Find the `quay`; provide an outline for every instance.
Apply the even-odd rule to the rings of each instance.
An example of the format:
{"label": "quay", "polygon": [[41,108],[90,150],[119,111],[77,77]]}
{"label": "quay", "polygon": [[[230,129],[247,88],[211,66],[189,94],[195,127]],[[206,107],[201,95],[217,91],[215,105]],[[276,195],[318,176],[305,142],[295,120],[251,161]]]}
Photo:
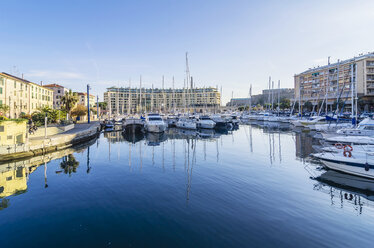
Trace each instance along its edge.
{"label": "quay", "polygon": [[29,158],[30,157],[42,155],[53,152],[68,148],[72,146],[80,143],[85,142],[97,136],[101,130],[99,122],[93,122],[89,123],[81,124],[76,124],[74,128],[65,132],[45,137],[34,137],[30,138],[24,144],[11,146],[4,146],[0,148],[0,162],[5,162],[13,160]]}

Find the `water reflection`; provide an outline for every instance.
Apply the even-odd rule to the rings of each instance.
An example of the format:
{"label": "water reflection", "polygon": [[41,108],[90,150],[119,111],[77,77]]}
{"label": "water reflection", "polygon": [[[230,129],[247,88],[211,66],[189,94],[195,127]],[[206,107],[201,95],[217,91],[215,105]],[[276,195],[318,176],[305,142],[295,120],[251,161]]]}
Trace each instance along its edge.
{"label": "water reflection", "polygon": [[[95,138],[89,142],[82,145],[44,155],[32,157],[32,158],[20,161],[0,164],[0,197],[1,201],[0,210],[4,204],[9,204],[5,197],[22,194],[27,192],[29,176],[40,166],[44,165],[44,187],[48,188],[47,177],[47,165],[50,161],[62,158],[62,162],[60,164],[62,171],[58,170],[56,173],[64,172],[66,174],[75,173],[79,163],[74,157],[73,153],[78,152],[82,152],[87,149],[89,149],[89,146],[95,143]],[[89,160],[87,160],[87,172],[89,172]]]}
{"label": "water reflection", "polygon": [[369,179],[359,177],[334,171],[332,170],[328,170],[315,179],[319,182],[314,185],[314,189],[319,191],[330,195],[331,205],[336,206],[342,208],[345,206],[352,206],[360,214],[362,214],[363,208],[365,206],[369,207],[374,208],[374,181]]}

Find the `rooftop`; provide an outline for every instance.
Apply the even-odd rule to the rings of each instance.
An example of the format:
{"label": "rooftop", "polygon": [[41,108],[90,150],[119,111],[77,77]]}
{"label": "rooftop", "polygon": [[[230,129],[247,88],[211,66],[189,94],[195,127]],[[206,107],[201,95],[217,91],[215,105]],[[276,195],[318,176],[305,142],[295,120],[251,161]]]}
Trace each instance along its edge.
{"label": "rooftop", "polygon": [[359,55],[359,56],[344,60],[339,61],[335,63],[327,64],[329,65],[319,66],[314,68],[310,68],[307,70],[303,72],[294,75],[297,76],[302,74],[314,72],[329,68],[333,67],[337,67],[338,65],[350,63],[356,61],[363,60],[361,59],[373,58],[374,60],[374,52],[370,52],[372,53],[363,54]]}
{"label": "rooftop", "polygon": [[10,78],[15,79],[15,80],[24,82],[24,83],[36,85],[40,87],[42,87],[48,90],[52,90],[46,87],[32,82],[16,76],[3,72],[1,73],[0,74],[0,75]]}

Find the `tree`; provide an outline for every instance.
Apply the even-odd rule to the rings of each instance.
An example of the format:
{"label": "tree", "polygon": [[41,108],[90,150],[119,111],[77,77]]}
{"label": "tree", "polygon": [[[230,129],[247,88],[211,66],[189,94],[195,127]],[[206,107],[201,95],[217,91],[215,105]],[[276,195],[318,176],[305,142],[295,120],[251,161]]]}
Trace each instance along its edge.
{"label": "tree", "polygon": [[9,106],[5,104],[1,104],[0,107],[0,113],[1,111],[3,116],[4,114],[4,116],[9,112],[10,108]]}
{"label": "tree", "polygon": [[71,91],[73,90],[69,90],[69,91],[65,93],[65,94],[61,99],[62,105],[64,110],[70,115],[72,110],[77,102],[78,102],[78,98],[77,93],[73,92]]}
{"label": "tree", "polygon": [[87,113],[87,108],[85,106],[81,105],[77,105],[74,109],[71,110],[71,116],[76,117],[85,116]]}
{"label": "tree", "polygon": [[303,109],[304,107],[307,111],[311,111],[313,107],[313,105],[310,101],[306,101],[303,106]]}
{"label": "tree", "polygon": [[289,109],[291,105],[290,99],[286,98],[282,98],[280,101],[280,108],[284,110],[285,109]]}
{"label": "tree", "polygon": [[63,169],[65,174],[67,174],[71,175],[71,173],[75,173],[79,165],[79,163],[75,158],[73,154],[69,154],[68,156],[64,156],[62,159],[62,162],[60,163],[60,167]]}

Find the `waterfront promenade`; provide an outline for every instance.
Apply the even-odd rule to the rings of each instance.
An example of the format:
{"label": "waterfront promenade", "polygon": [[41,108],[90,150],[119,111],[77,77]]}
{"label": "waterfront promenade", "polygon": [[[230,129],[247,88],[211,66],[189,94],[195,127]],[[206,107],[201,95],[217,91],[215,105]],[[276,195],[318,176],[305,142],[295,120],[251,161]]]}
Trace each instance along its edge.
{"label": "waterfront promenade", "polygon": [[100,122],[92,122],[89,124],[76,124],[74,128],[65,132],[45,137],[37,137],[29,138],[27,142],[24,144],[12,146],[6,146],[0,147],[0,162],[2,162],[45,154],[51,152],[56,151],[67,148],[79,143],[84,142],[94,137],[99,133],[100,129]]}

